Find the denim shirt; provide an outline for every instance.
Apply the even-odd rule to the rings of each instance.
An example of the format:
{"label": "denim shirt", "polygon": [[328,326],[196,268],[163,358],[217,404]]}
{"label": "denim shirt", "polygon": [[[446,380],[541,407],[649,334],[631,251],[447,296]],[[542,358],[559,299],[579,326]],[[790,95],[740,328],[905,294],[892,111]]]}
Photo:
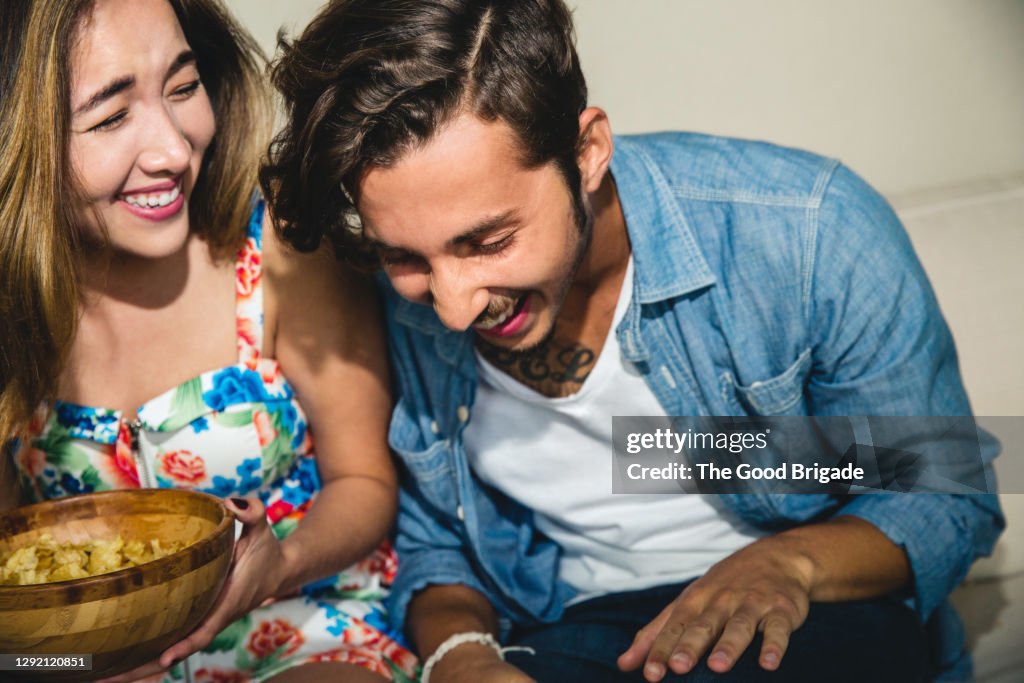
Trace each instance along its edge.
{"label": "denim shirt", "polygon": [[[971,410],[961,381],[952,337],[905,232],[886,201],[849,170],[833,160],[768,144],[692,134],[665,133],[616,138],[611,170],[624,213],[635,264],[631,304],[616,330],[623,354],[638,368],[668,415],[969,415]],[[402,488],[397,536],[400,570],[388,601],[392,617],[400,625],[413,594],[431,584],[465,584],[488,596],[504,623],[557,620],[573,590],[558,579],[559,549],[533,527],[531,511],[481,481],[470,471],[462,436],[472,412],[477,382],[472,333],[446,330],[431,308],[404,301],[381,279],[389,320],[389,343],[398,397],[388,440],[402,462]],[[925,622],[931,617],[936,669],[968,671],[960,625],[946,600],[979,555],[989,554],[1004,523],[994,495],[884,494],[839,497],[826,494],[783,495],[764,492],[721,496],[747,523],[772,531],[849,514],[868,520],[907,552],[914,579],[904,597]]]}

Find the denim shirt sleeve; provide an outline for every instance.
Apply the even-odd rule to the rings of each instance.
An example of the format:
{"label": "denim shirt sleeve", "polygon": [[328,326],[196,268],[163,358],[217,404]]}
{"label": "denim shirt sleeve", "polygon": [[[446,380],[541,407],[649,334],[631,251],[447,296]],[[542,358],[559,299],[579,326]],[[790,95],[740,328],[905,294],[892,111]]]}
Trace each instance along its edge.
{"label": "denim shirt sleeve", "polygon": [[386,599],[389,618],[393,624],[405,624],[409,604],[416,593],[430,585],[444,585],[461,584],[474,589],[486,596],[493,605],[498,601],[482,584],[467,558],[460,535],[440,522],[437,513],[430,511],[430,505],[417,490],[415,483],[403,476],[400,494],[399,520],[395,545],[401,567]]}
{"label": "denim shirt sleeve", "polygon": [[[807,330],[815,356],[808,391],[811,415],[968,415],[972,414],[960,377],[954,343],[923,270],[900,223],[886,201],[847,168],[837,168],[818,208],[809,215],[814,263],[805,286]],[[857,516],[873,524],[907,553],[913,577],[912,602],[919,614],[925,619],[965,577],[974,559],[990,553],[1004,524],[996,495],[866,494],[852,497],[836,514]],[[999,448],[993,439],[983,444],[982,454],[988,468]]]}

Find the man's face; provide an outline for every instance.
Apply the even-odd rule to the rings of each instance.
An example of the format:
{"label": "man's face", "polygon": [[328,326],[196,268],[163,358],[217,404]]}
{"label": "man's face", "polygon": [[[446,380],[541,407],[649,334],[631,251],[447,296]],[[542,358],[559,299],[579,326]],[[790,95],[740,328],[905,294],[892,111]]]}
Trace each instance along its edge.
{"label": "man's face", "polygon": [[566,181],[553,163],[527,170],[521,163],[513,130],[502,121],[485,122],[470,114],[462,114],[425,145],[409,152],[391,167],[370,169],[361,181],[358,205],[366,236],[377,245],[383,267],[399,294],[412,301],[433,306],[444,324],[455,331],[471,328],[489,343],[510,350],[524,350],[537,345],[549,336],[588,241],[590,225],[580,226]]}

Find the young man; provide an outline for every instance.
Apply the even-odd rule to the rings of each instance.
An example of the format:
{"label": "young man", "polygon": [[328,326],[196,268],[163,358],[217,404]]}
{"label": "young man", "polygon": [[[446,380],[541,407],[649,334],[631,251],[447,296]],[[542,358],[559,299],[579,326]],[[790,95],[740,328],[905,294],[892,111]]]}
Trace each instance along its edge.
{"label": "young man", "polygon": [[[397,542],[402,566],[391,596],[392,617],[405,625],[432,681],[804,680],[907,681],[970,675],[954,615],[945,600],[977,556],[989,552],[1003,523],[993,496],[611,495],[612,415],[969,415],[950,335],[902,228],[883,199],[839,163],[799,151],[686,133],[614,138],[605,112],[588,106],[568,12],[560,0],[345,0],[332,3],[285,53],[274,74],[290,112],[263,178],[288,238],[301,249],[317,244],[324,234],[376,256],[386,277],[391,353],[399,396],[389,438],[405,467]],[[533,648],[503,652],[496,642]]]}

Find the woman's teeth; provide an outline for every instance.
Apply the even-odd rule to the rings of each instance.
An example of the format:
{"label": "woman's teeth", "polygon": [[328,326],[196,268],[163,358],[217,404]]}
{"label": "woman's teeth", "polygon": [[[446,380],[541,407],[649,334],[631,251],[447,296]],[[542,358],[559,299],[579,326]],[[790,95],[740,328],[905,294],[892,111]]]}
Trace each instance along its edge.
{"label": "woman's teeth", "polygon": [[163,193],[143,194],[124,195],[124,200],[128,203],[141,208],[157,208],[167,206],[178,198],[180,194],[180,190],[177,185],[171,190]]}

